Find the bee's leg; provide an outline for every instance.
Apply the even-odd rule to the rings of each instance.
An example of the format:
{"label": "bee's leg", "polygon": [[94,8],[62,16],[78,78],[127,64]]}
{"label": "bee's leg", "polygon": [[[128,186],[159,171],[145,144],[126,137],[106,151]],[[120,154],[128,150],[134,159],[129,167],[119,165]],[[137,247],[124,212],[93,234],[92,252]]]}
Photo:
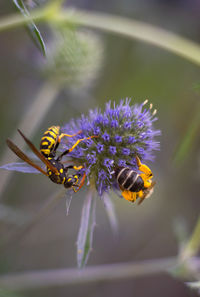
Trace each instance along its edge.
{"label": "bee's leg", "polygon": [[140,199],[141,198],[144,196],[144,192],[142,190],[138,192],[137,191],[137,195]]}
{"label": "bee's leg", "polygon": [[152,172],[148,166],[144,164],[142,164],[138,156],[136,156],[136,159],[137,165],[140,171],[144,173],[140,175],[142,176],[141,177],[146,181],[152,178],[153,176]]}
{"label": "bee's leg", "polygon": [[69,149],[68,149],[65,151],[59,156],[58,156],[57,160],[60,161],[63,156],[68,154],[69,153],[81,142],[85,140],[90,140],[88,139],[99,137],[97,136],[90,136],[90,137],[79,139],[78,139],[74,145]]}
{"label": "bee's leg", "polygon": [[125,190],[122,192],[122,195],[124,198],[125,199],[132,202],[135,202],[137,197],[136,192],[132,192]]}
{"label": "bee's leg", "polygon": [[85,173],[84,173],[79,185],[77,185],[78,187],[76,190],[73,185],[72,189],[73,189],[75,193],[79,191],[83,186],[85,181],[86,175]]}
{"label": "bee's leg", "polygon": [[138,205],[139,205],[145,200],[144,196],[143,198],[140,198],[139,202],[138,200]]}
{"label": "bee's leg", "polygon": [[140,176],[141,176],[144,182],[144,187],[147,188],[151,187],[152,183],[152,181],[146,180],[145,181],[146,175],[145,177],[142,173]]}

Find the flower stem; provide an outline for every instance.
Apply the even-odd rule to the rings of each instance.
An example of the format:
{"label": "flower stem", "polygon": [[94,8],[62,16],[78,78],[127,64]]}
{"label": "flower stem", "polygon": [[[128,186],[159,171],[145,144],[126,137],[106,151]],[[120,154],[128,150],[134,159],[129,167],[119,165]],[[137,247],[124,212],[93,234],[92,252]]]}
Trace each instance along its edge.
{"label": "flower stem", "polygon": [[188,243],[186,243],[185,247],[181,253],[180,258],[182,260],[187,260],[192,257],[196,255],[200,247],[200,217],[199,217],[196,225],[191,236],[188,241]]}
{"label": "flower stem", "polygon": [[21,15],[17,14],[2,18],[0,21],[0,31],[18,27],[27,23],[31,20],[36,21],[63,24],[63,23],[74,24],[87,27],[99,29],[105,31],[123,35],[133,39],[137,39],[164,49],[190,61],[197,65],[200,65],[200,46],[196,43],[171,32],[151,25],[147,23],[108,14],[91,12],[80,10],[75,10],[73,11],[68,8],[56,9],[54,10],[47,7],[46,8],[34,11],[29,18],[25,18]]}
{"label": "flower stem", "polygon": [[5,17],[1,17],[0,22],[0,32],[15,28],[28,24],[31,20],[38,21],[44,21],[45,15],[43,10],[39,11],[37,10],[30,15],[32,16],[27,16],[26,18],[22,15],[18,13],[13,14]]}
{"label": "flower stem", "polygon": [[[126,36],[133,39],[137,39],[154,45],[169,51],[191,61],[192,62],[200,66],[200,45],[194,42],[180,36],[174,33],[168,31],[146,23],[126,18],[102,13],[98,13],[76,10],[74,14],[76,24],[83,26],[99,29],[110,32]],[[62,22],[71,21],[71,16],[68,10],[61,10],[55,18],[58,22]]]}
{"label": "flower stem", "polygon": [[6,288],[16,290],[35,289],[55,286],[59,286],[94,282],[115,280],[124,279],[156,274],[157,273],[164,272],[174,269],[178,263],[177,262],[177,258],[167,258],[165,259],[157,259],[147,260],[139,262],[126,263],[110,264],[97,266],[87,267],[82,270],[78,269],[59,269],[39,271],[32,271],[10,275],[0,276],[0,288]]}

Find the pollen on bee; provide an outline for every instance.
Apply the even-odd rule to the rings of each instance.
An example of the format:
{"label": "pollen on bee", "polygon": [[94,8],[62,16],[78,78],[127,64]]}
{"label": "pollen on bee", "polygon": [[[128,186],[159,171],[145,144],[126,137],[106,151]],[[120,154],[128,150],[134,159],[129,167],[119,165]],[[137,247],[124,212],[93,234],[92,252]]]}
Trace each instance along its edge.
{"label": "pollen on bee", "polygon": [[52,171],[48,171],[48,174],[51,175],[52,173]]}
{"label": "pollen on bee", "polygon": [[63,168],[61,168],[60,171],[60,173],[63,173]]}

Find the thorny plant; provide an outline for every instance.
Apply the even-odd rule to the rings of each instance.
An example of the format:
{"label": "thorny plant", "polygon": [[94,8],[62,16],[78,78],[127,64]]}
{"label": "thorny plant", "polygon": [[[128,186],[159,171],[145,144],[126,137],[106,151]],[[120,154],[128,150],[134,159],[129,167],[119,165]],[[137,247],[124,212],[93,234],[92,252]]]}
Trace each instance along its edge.
{"label": "thorny plant", "polygon": [[[147,166],[140,163],[154,159],[154,151],[159,149],[159,142],[155,140],[155,137],[160,135],[160,130],[156,130],[152,125],[157,119],[156,114],[156,110],[152,108],[152,104],[147,105],[148,99],[141,104],[137,104],[131,105],[131,99],[121,100],[120,105],[112,104],[110,100],[106,105],[104,112],[99,109],[91,110],[88,116],[83,115],[79,118],[75,120],[73,119],[61,128],[62,135],[75,135],[66,139],[63,136],[61,140],[61,152],[67,151],[66,160],[62,160],[63,164],[67,162],[78,165],[77,170],[76,177],[83,176],[87,176],[87,185],[89,192],[83,207],[80,229],[78,239],[78,262],[79,266],[85,264],[88,258],[90,247],[92,243],[92,235],[95,223],[95,206],[94,195],[96,191],[100,197],[103,197],[104,203],[109,199],[107,195],[111,189],[119,193],[123,185],[125,192],[137,194],[134,199],[127,199],[133,202],[139,197],[146,197],[145,192],[151,184],[149,175],[145,181],[145,173],[140,174],[140,171],[145,172]],[[17,163],[1,166],[5,169],[33,173],[37,173],[36,169],[25,163]],[[127,174],[124,178],[124,182],[120,183],[115,174],[116,169],[122,168],[122,171],[127,170]],[[78,143],[73,150],[69,149],[74,146],[74,143]],[[130,186],[137,186],[134,189]],[[145,182],[149,185],[145,187]],[[124,192],[121,193],[126,198]],[[85,243],[89,240],[89,244]],[[140,181],[138,186],[138,180]]]}
{"label": "thorny plant", "polygon": [[[87,260],[91,246],[92,236],[95,219],[95,201],[93,197],[96,191],[103,199],[105,204],[110,205],[108,192],[112,189],[118,192],[119,188],[112,178],[112,170],[115,164],[129,167],[138,170],[138,167],[134,161],[136,154],[145,162],[152,158],[152,151],[159,148],[159,144],[153,139],[161,132],[152,129],[152,124],[155,119],[154,114],[149,108],[144,112],[146,120],[143,132],[140,126],[133,126],[131,132],[135,133],[131,141],[130,130],[125,123],[125,119],[131,122],[131,118],[117,117],[117,114],[111,115],[109,112],[116,110],[108,104],[106,110],[102,115],[100,111],[91,111],[88,117],[83,117],[64,126],[63,131],[68,129],[72,132],[81,127],[83,135],[88,135],[95,133],[93,128],[100,129],[101,137],[82,144],[67,157],[74,162],[77,161],[84,165],[84,169],[87,176],[89,191],[84,204],[78,238],[78,262],[79,266],[83,266]],[[45,7],[34,11],[30,15],[25,8],[24,3],[32,3],[35,8],[35,3],[44,1],[23,1],[13,0],[13,1],[25,17],[17,15],[6,17],[0,21],[0,31],[5,30],[26,24],[28,25],[44,55],[46,51],[44,41],[34,21],[43,21],[52,23],[87,26],[123,35],[135,39],[141,40],[172,52],[198,65],[200,64],[199,45],[169,32],[136,21],[118,17],[90,12],[76,11],[73,16],[69,9],[61,8],[62,0],[54,1]],[[199,219],[195,230],[182,253],[182,258],[190,260],[191,255],[195,255],[199,247],[200,221]],[[25,172],[33,172],[33,169],[28,168],[26,164],[22,165],[18,163],[9,165],[3,167],[10,170],[15,170]],[[121,111],[130,108],[134,120],[138,119],[136,110],[127,101],[120,104]],[[191,140],[188,145],[183,146],[184,156],[191,144]],[[198,128],[199,122],[199,117],[192,125]],[[79,136],[70,140],[69,145],[77,140]],[[66,143],[63,140],[62,145],[64,151]],[[138,106],[138,110],[142,111],[143,105]],[[146,271],[147,265],[145,264],[144,271]],[[106,126],[106,120],[110,122]],[[160,266],[165,267],[164,262]],[[151,128],[147,127],[149,122]],[[136,127],[139,129],[137,135]],[[196,131],[194,128],[189,130]],[[103,116],[104,121],[100,119]],[[99,171],[95,165],[98,165]],[[196,284],[198,289],[199,283]]]}

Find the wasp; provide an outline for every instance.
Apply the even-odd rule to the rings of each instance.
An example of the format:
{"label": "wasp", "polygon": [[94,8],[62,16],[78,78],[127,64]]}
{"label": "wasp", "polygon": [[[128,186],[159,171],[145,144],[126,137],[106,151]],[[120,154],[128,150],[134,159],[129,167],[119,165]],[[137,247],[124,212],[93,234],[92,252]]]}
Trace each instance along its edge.
{"label": "wasp", "polygon": [[24,153],[9,139],[6,140],[8,146],[19,158],[27,163],[51,179],[51,181],[57,184],[63,184],[65,188],[72,188],[76,192],[83,186],[86,175],[84,173],[79,184],[79,180],[82,174],[76,173],[78,174],[68,175],[68,169],[80,170],[84,166],[78,166],[70,165],[65,167],[61,161],[63,156],[69,153],[81,142],[98,136],[91,136],[86,138],[78,139],[74,145],[70,148],[66,150],[58,156],[56,158],[56,152],[62,138],[65,137],[72,137],[77,135],[81,133],[81,131],[75,134],[71,135],[62,133],[60,134],[60,126],[51,126],[44,133],[41,139],[40,146],[40,151],[36,148],[34,144],[18,129],[18,131],[26,143],[32,151],[46,166],[46,171],[42,168],[36,164]]}
{"label": "wasp", "polygon": [[127,200],[133,202],[135,202],[137,198],[140,198],[139,205],[146,198],[147,198],[152,194],[154,185],[156,183],[152,181],[153,175],[150,169],[147,165],[141,163],[141,162],[138,156],[136,156],[136,160],[138,168],[142,173],[140,174],[132,169],[128,167],[116,167],[114,171],[115,177],[122,192],[122,196]]}

